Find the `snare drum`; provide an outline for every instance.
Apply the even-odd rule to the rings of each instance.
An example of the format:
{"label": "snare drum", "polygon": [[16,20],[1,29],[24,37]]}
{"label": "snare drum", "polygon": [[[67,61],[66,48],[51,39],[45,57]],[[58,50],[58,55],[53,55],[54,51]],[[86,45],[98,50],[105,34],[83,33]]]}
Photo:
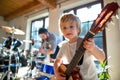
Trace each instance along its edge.
{"label": "snare drum", "polygon": [[46,76],[42,76],[38,78],[35,79],[38,80],[51,80]]}

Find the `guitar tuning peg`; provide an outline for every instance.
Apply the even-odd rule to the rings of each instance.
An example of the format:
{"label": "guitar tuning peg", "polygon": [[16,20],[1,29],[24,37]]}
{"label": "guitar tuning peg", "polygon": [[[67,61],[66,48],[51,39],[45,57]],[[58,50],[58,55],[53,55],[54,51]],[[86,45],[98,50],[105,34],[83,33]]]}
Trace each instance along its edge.
{"label": "guitar tuning peg", "polygon": [[110,23],[114,25],[115,23],[114,24],[113,20],[111,20]]}
{"label": "guitar tuning peg", "polygon": [[119,19],[118,12],[118,10],[115,14],[114,12],[115,17],[118,19]]}
{"label": "guitar tuning peg", "polygon": [[97,32],[100,32],[104,30],[104,28],[108,28],[108,27],[105,23],[105,26],[104,24],[102,28],[101,26],[101,29]]}
{"label": "guitar tuning peg", "polygon": [[111,18],[110,17],[109,22],[114,25],[113,19]]}
{"label": "guitar tuning peg", "polygon": [[111,17],[108,21],[109,22],[113,21]]}
{"label": "guitar tuning peg", "polygon": [[116,18],[119,19],[118,13],[117,15],[116,13]]}

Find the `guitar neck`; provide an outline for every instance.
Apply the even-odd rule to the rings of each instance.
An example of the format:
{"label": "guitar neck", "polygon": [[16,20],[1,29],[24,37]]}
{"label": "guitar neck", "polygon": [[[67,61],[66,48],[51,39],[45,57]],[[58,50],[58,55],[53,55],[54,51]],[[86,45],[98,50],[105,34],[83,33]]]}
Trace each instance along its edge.
{"label": "guitar neck", "polygon": [[74,68],[80,61],[82,57],[83,56],[86,49],[83,47],[83,42],[88,39],[93,37],[95,35],[93,33],[89,31],[86,35],[81,44],[79,48],[78,47],[78,51],[77,49],[76,52],[69,65],[68,66],[66,72],[65,70],[65,74],[67,75],[67,78],[69,78]]}

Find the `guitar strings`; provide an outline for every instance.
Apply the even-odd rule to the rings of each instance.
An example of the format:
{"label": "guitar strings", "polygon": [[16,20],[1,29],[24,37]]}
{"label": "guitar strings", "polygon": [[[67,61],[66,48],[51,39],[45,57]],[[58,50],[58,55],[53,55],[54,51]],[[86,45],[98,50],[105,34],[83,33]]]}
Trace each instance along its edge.
{"label": "guitar strings", "polygon": [[[83,47],[83,42],[84,42],[84,40],[87,40],[88,38],[91,38],[91,37],[95,36],[89,32],[87,33],[80,46],[78,49],[80,49],[80,50],[78,50],[78,52],[76,51],[75,55],[74,55],[73,59],[71,60],[70,65],[68,65],[67,70],[65,72],[67,76],[69,77],[71,74],[74,68],[79,62],[84,54],[85,48]],[[78,54],[79,53],[79,54]]]}

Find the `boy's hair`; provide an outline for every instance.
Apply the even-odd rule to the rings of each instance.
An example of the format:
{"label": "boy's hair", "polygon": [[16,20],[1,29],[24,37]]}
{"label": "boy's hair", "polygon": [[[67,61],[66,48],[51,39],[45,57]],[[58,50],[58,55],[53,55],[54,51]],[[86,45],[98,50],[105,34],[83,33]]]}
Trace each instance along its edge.
{"label": "boy's hair", "polygon": [[80,34],[81,30],[81,22],[79,18],[80,17],[75,16],[77,15],[71,14],[66,14],[62,16],[60,22],[60,28],[65,24],[63,23],[70,22],[76,22],[76,25],[79,30],[78,35]]}
{"label": "boy's hair", "polygon": [[48,30],[44,28],[40,28],[38,32],[38,34],[45,34],[49,31]]}

